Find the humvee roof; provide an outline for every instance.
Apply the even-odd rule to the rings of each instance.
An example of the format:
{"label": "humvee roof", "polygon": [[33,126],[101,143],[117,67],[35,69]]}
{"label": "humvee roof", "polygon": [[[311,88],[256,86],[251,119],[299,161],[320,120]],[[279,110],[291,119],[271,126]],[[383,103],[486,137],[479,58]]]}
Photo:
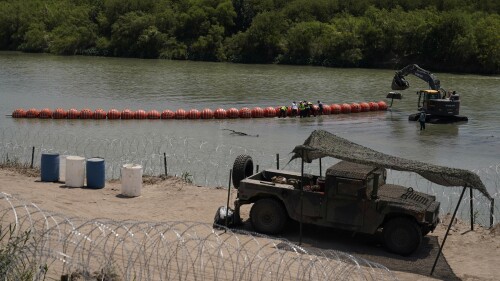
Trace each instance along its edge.
{"label": "humvee roof", "polygon": [[341,161],[338,163],[333,165],[326,170],[326,175],[336,176],[355,179],[366,179],[369,174],[377,168],[371,166],[354,163],[346,161]]}

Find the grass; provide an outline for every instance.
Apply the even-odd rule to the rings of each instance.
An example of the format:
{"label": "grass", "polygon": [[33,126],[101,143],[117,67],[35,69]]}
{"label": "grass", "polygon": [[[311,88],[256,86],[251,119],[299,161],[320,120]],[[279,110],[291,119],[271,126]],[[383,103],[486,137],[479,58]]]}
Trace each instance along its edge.
{"label": "grass", "polygon": [[45,280],[45,274],[47,271],[47,265],[39,266],[31,260],[30,261],[29,248],[32,242],[34,242],[30,231],[25,231],[18,234],[16,232],[16,226],[10,223],[8,228],[0,227],[0,280],[18,280],[22,281],[39,280]]}

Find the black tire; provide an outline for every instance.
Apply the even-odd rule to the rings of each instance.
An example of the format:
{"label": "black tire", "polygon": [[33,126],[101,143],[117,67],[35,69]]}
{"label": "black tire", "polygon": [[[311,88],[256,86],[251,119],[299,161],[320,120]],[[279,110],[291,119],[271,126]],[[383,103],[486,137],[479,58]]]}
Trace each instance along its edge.
{"label": "black tire", "polygon": [[406,218],[394,218],[389,221],[384,225],[383,232],[383,237],[386,248],[391,252],[405,256],[409,255],[415,251],[420,245],[422,240],[422,234],[421,229],[415,222],[410,219]]}
{"label": "black tire", "polygon": [[233,185],[236,189],[237,188],[239,187],[240,181],[252,175],[253,173],[253,161],[250,155],[240,155],[236,157],[236,158],[233,165],[232,176]]}
{"label": "black tire", "polygon": [[268,198],[263,198],[254,203],[250,211],[250,219],[253,227],[257,232],[267,234],[277,234],[281,232],[284,228],[286,224],[288,217],[286,211],[280,202],[276,200]]}

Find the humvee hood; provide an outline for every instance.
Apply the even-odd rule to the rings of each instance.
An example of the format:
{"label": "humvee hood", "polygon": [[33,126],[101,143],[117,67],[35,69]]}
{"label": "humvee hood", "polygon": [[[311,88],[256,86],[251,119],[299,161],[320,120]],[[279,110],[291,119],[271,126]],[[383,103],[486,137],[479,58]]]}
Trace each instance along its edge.
{"label": "humvee hood", "polygon": [[411,204],[415,206],[420,206],[426,209],[435,199],[434,197],[427,194],[415,191],[411,188],[407,188],[402,186],[389,184],[386,184],[379,187],[378,196],[380,200],[398,203]]}

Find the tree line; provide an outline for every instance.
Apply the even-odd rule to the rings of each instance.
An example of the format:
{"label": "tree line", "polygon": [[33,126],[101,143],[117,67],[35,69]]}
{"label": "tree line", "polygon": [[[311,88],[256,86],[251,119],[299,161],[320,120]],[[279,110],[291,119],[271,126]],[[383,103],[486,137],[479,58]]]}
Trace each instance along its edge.
{"label": "tree line", "polygon": [[226,61],[240,63],[267,63],[313,65],[333,67],[360,67],[389,68],[400,67],[410,63],[417,63],[428,69],[437,71],[500,74],[500,2],[496,0],[50,0],[0,0],[0,49],[28,52],[47,52],[60,55],[89,55],[211,61]]}

